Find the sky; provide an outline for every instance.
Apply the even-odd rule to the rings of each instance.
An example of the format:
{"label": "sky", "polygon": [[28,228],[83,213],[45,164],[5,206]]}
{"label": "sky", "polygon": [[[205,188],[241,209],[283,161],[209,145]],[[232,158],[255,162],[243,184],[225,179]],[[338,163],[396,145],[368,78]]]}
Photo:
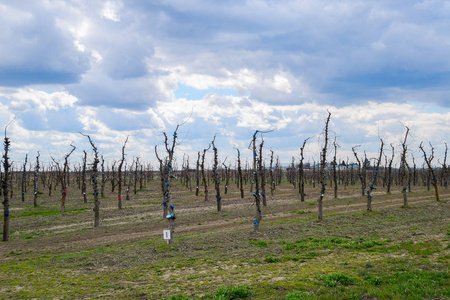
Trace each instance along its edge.
{"label": "sky", "polygon": [[[108,163],[120,159],[122,146],[127,136],[126,157],[130,165],[134,157],[155,164],[154,146],[164,155],[164,131],[171,139],[177,124],[182,124],[177,133],[176,158],[180,166],[183,156],[189,157],[191,166],[195,165],[197,152],[207,148],[215,135],[220,161],[234,163],[239,148],[245,158],[250,158],[249,144],[255,131],[272,131],[263,135],[266,164],[270,149],[284,163],[299,159],[301,146],[306,138],[305,161],[317,161],[324,142],[323,132],[328,111],[332,114],[329,129],[329,160],[334,153],[333,142],[338,145],[337,156],[339,160],[353,160],[352,147],[357,146],[359,155],[366,151],[368,158],[378,157],[381,137],[385,144],[386,155],[391,156],[391,145],[399,158],[406,125],[411,129],[408,138],[408,160],[415,156],[417,164],[422,165],[422,155],[418,147],[422,141],[427,151],[434,147],[437,165],[441,162],[450,133],[450,2],[437,0],[412,1],[304,0],[134,0],[110,1],[88,0],[0,1],[0,125],[4,126],[13,120],[6,130],[11,142],[11,157],[18,167],[27,155],[33,163],[39,150],[42,161],[61,160],[71,149],[71,142],[77,147],[71,158],[74,163],[81,159],[83,149],[93,155],[88,141],[80,132],[89,135]],[[213,154],[209,150],[207,163],[211,162]]]}

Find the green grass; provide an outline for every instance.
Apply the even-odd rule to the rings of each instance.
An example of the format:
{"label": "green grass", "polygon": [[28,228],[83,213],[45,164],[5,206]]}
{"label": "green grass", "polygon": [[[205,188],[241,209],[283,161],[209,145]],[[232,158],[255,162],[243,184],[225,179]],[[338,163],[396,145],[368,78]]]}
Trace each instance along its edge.
{"label": "green grass", "polygon": [[240,285],[242,286],[233,287],[229,288],[225,287],[220,288],[219,290],[214,293],[213,299],[216,300],[224,300],[239,299],[243,299],[247,298],[250,294],[249,287],[248,285]]}
{"label": "green grass", "polygon": [[442,247],[440,242],[438,241],[424,242],[419,242],[415,243],[414,241],[406,241],[390,248],[392,249],[401,250],[405,250],[412,254],[426,258],[435,253],[439,252]]}
{"label": "green grass", "polygon": [[351,276],[345,275],[347,274],[337,273],[330,273],[332,274],[325,275],[321,277],[321,279],[327,287],[334,287],[338,285],[342,285],[346,286],[355,284],[356,279]]}
{"label": "green grass", "polygon": [[287,300],[313,300],[317,298],[312,294],[312,293],[300,291],[291,291],[287,293],[284,299]]}
{"label": "green grass", "polygon": [[[34,299],[112,298],[117,299],[355,299],[450,299],[450,256],[448,203],[413,204],[409,210],[398,208],[377,209],[376,214],[364,215],[362,211],[326,214],[323,222],[318,222],[316,215],[292,216],[273,222],[262,222],[260,232],[254,232],[248,214],[237,221],[248,219],[240,227],[213,231],[194,231],[190,225],[186,234],[177,232],[174,245],[169,245],[160,237],[146,236],[119,242],[106,235],[123,229],[122,225],[97,228],[84,227],[54,235],[50,232],[16,228],[11,242],[5,243],[0,265],[1,298]],[[23,222],[48,222],[50,228],[61,213],[56,205],[43,205],[37,208],[27,207],[16,211],[17,218],[24,218]],[[67,210],[69,216],[60,218],[65,221],[74,220],[85,212],[86,221],[92,208],[80,208],[81,204]],[[197,227],[202,230],[210,225],[215,216],[223,217],[223,213],[208,214],[209,219],[189,219],[187,223],[205,225]],[[106,237],[106,242],[83,247],[82,239],[77,247],[78,237]],[[309,214],[307,203],[284,210],[292,214]],[[161,224],[167,224],[165,220],[152,220],[149,216],[139,229]],[[52,238],[59,239],[58,245],[47,249],[46,243],[56,243]],[[227,210],[226,214],[234,218],[238,212]],[[41,247],[30,248],[33,243],[41,243]],[[58,289],[48,282],[57,282]],[[181,213],[177,225],[183,222]]]}
{"label": "green grass", "polygon": [[[29,218],[39,216],[52,216],[61,215],[61,209],[57,210],[50,208],[39,206],[35,207],[27,207],[26,210],[20,213],[19,217]],[[64,212],[67,214],[76,214],[83,213],[90,210],[92,210],[88,208],[77,208],[73,209],[68,209]]]}
{"label": "green grass", "polygon": [[256,241],[250,241],[249,243],[253,245],[257,245],[259,247],[267,247],[269,243],[268,241],[258,240],[254,240]]}

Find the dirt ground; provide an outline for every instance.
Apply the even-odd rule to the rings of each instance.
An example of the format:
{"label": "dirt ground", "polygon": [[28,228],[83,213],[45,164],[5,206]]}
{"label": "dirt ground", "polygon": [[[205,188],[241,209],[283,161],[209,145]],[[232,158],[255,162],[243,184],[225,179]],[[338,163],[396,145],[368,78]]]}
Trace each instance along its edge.
{"label": "dirt ground", "polygon": [[[106,197],[101,199],[101,219],[99,228],[93,228],[93,196],[87,203],[83,203],[83,197],[77,188],[69,185],[65,216],[61,216],[58,190],[53,191],[51,197],[47,196],[48,190],[38,196],[38,208],[32,206],[32,195],[28,195],[24,203],[16,195],[11,202],[10,242],[0,244],[0,257],[4,258],[6,253],[18,248],[28,251],[38,252],[83,249],[113,243],[117,244],[140,240],[145,238],[162,236],[162,231],[168,227],[167,222],[162,216],[161,196],[158,180],[147,182],[146,187],[135,195],[130,191],[130,200],[123,200],[124,209],[117,209],[117,195],[111,193],[109,186],[105,190]],[[222,186],[222,211],[217,213],[214,192],[210,187],[209,196],[210,200],[205,201],[202,193],[196,198],[194,189],[191,191],[178,182],[174,182],[172,187],[176,216],[175,236],[205,232],[224,232],[237,229],[249,231],[253,230],[253,217],[255,213],[254,199],[251,198],[250,185],[245,188],[245,198],[240,198],[239,191],[234,184],[229,186],[228,194],[224,195]],[[306,202],[301,202],[298,192],[292,185],[285,183],[276,188],[273,196],[267,195],[267,206],[262,208],[263,217],[261,227],[266,223],[297,218],[313,218],[318,215],[316,199],[319,193],[319,187],[306,186]],[[361,196],[360,187],[356,186],[339,187],[337,200],[331,194],[325,194],[324,207],[325,218],[330,214],[347,214],[366,211],[367,198]],[[383,187],[373,193],[372,210],[390,207],[400,207],[404,204],[400,187],[396,187],[389,196]],[[423,187],[417,186],[408,195],[409,206],[435,201],[433,189],[428,191]],[[449,199],[450,190],[440,188],[440,199]]]}

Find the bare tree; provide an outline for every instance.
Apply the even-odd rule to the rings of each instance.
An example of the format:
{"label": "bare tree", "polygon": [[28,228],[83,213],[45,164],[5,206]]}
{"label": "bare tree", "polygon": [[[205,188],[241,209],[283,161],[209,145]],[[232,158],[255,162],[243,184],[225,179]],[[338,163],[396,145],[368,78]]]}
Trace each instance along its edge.
{"label": "bare tree", "polygon": [[255,199],[256,213],[254,221],[254,229],[255,231],[259,230],[259,225],[261,221],[262,217],[261,208],[261,204],[260,206],[261,201],[259,192],[258,163],[258,155],[256,145],[256,140],[258,132],[258,129],[254,134],[250,145],[253,153],[253,176],[255,184],[255,192],[251,195],[253,195]]}
{"label": "bare tree", "polygon": [[369,190],[367,190],[367,211],[372,211],[372,198],[373,198],[372,194],[372,190],[376,188],[374,186],[376,183],[377,177],[379,172],[379,168],[383,152],[383,148],[384,144],[383,140],[380,138],[381,144],[379,156],[376,167],[372,182],[369,187]]}
{"label": "bare tree", "polygon": [[61,169],[58,162],[52,157],[51,158],[54,162],[58,171],[60,184],[61,184],[61,191],[62,195],[61,202],[61,213],[64,217],[65,213],[65,204],[67,192],[66,190],[67,188],[67,179],[66,175],[69,171],[69,165],[68,160],[71,154],[75,151],[76,147],[71,142],[70,146],[72,147],[71,151],[64,156],[64,162],[62,170]]}
{"label": "bare tree", "polygon": [[241,166],[240,153],[239,149],[237,149],[238,157],[238,176],[240,191],[240,197],[243,198],[244,198],[244,194],[243,179],[242,168]]}
{"label": "bare tree", "polygon": [[122,189],[122,183],[123,179],[122,174],[122,169],[125,159],[125,148],[129,137],[128,135],[122,147],[122,155],[118,168],[118,209],[122,209],[122,201],[121,197]]}
{"label": "bare tree", "polygon": [[114,161],[111,168],[111,176],[112,174],[110,181],[111,179],[111,193],[114,193],[116,185],[117,185],[116,178],[116,170],[115,166],[117,162],[115,161]]}
{"label": "bare tree", "polygon": [[[412,176],[413,180],[413,186],[416,186],[417,173],[417,169],[415,161],[415,158],[413,154],[411,152],[411,155],[413,163],[413,172]],[[411,191],[411,186],[410,189]]]}
{"label": "bare tree", "polygon": [[[254,229],[255,231],[259,230],[259,226],[262,218],[261,207],[261,197],[259,181],[261,172],[262,164],[259,160],[262,160],[262,145],[260,145],[259,154],[256,145],[256,139],[258,134],[261,134],[270,132],[272,131],[260,131],[256,130],[254,134],[251,142],[249,148],[251,148],[253,153],[253,178],[255,186],[255,192],[251,195],[253,195],[255,199],[256,213],[254,221]],[[261,135],[262,143],[264,142]]]}
{"label": "bare tree", "polygon": [[140,157],[136,157],[135,163],[134,178],[133,192],[135,196],[137,193],[137,188],[138,174],[139,158]]}
{"label": "bare tree", "polygon": [[427,165],[428,168],[430,173],[431,173],[431,182],[435,190],[435,193],[436,201],[439,201],[438,181],[438,180],[435,175],[434,169],[431,164],[432,164],[432,160],[434,159],[434,149],[431,143],[429,143],[431,148],[431,153],[429,157],[427,157],[427,155],[423,147],[422,142],[421,143],[419,147],[422,151],[424,156],[424,160]]}
{"label": "bare tree", "polygon": [[228,193],[229,177],[230,177],[229,172],[230,174],[229,169],[229,167],[225,164],[226,158],[225,158],[224,162],[222,164],[225,170],[225,185],[224,194],[226,195]]}
{"label": "bare tree", "polygon": [[3,241],[9,241],[9,221],[10,217],[9,208],[9,190],[8,192],[10,177],[10,170],[11,166],[9,160],[10,141],[7,135],[7,129],[9,125],[10,125],[12,121],[5,126],[4,135],[4,147],[3,162],[4,174],[2,180],[3,201],[4,213],[3,236]]}
{"label": "bare tree", "polygon": [[301,203],[305,201],[304,182],[304,162],[303,164],[304,158],[304,149],[306,145],[306,142],[312,137],[308,137],[308,138],[304,140],[302,147],[300,149],[300,154],[299,173],[298,172],[299,179],[298,177],[299,183],[299,191],[301,199]]}
{"label": "bare tree", "polygon": [[143,170],[144,168],[143,164],[140,164],[140,169],[139,184],[139,189],[142,190],[143,188],[144,172]]}
{"label": "bare tree", "polygon": [[200,195],[199,194],[200,177],[200,160],[201,154],[199,150],[198,155],[198,157],[196,165],[196,196]]}
{"label": "bare tree", "polygon": [[333,169],[333,173],[334,191],[334,198],[337,199],[337,194],[338,189],[337,180],[337,174],[336,170],[337,164],[337,159],[336,157],[337,153],[337,149],[339,145],[337,143],[336,136],[333,143],[334,148],[333,165],[332,163]]}
{"label": "bare tree", "polygon": [[389,161],[388,169],[387,180],[387,193],[389,194],[391,189],[392,181],[392,166],[395,153],[394,151],[394,147],[391,143],[392,153],[392,155],[390,160]]}
{"label": "bare tree", "polygon": [[166,196],[165,198],[166,189],[165,185],[166,181],[164,173],[164,165],[163,160],[159,157],[157,149],[157,145],[156,144],[154,148],[156,157],[159,163],[160,177],[161,186],[163,198],[163,203],[162,201],[163,209],[163,218],[165,218],[166,217],[168,212],[167,201]]}
{"label": "bare tree", "polygon": [[204,167],[206,152],[210,149],[211,145],[209,145],[209,147],[203,150],[201,165],[202,182],[204,186],[204,191],[205,201],[208,201],[208,181],[205,172],[205,165]]}
{"label": "bare tree", "polygon": [[276,157],[275,168],[275,175],[276,179],[275,181],[277,185],[280,185],[282,180],[282,168],[281,163],[279,157],[279,156]]}
{"label": "bare tree", "polygon": [[321,153],[320,175],[321,191],[321,192],[318,198],[318,219],[320,222],[323,218],[323,198],[325,194],[326,186],[326,178],[325,174],[326,162],[326,157],[328,142],[328,132],[329,122],[331,117],[331,113],[329,112],[328,111],[328,116],[326,120],[326,123],[324,131],[325,140],[324,141],[324,146]]}
{"label": "bare tree", "polygon": [[104,192],[105,184],[106,180],[105,173],[104,162],[104,158],[102,154],[101,159],[101,191],[100,193],[102,198],[105,197]]}
{"label": "bare tree", "polygon": [[39,160],[40,154],[39,150],[38,152],[37,150],[36,163],[34,174],[34,182],[33,180],[34,186],[34,197],[33,204],[34,202],[34,207],[37,207],[37,199],[39,191],[38,188],[38,179],[40,168]]}
{"label": "bare tree", "polygon": [[275,186],[275,181],[273,169],[273,152],[274,151],[270,150],[271,154],[270,159],[270,169],[269,174],[270,178],[271,196],[275,195],[274,194]]}
{"label": "bare tree", "polygon": [[50,166],[48,169],[49,173],[50,173],[48,177],[48,196],[50,197],[52,193],[53,184],[54,174],[53,170],[53,166]]}
{"label": "bare tree", "polygon": [[357,173],[360,179],[361,187],[361,192],[363,197],[365,194],[366,180],[365,175],[366,165],[365,160],[366,162],[366,158],[365,156],[364,163],[361,163],[361,161],[358,156],[355,150],[356,148],[361,146],[362,145],[358,145],[351,148],[354,154],[358,166]]}
{"label": "bare tree", "polygon": [[263,147],[264,141],[262,138],[262,140],[259,147],[259,154],[260,156],[258,162],[258,166],[259,174],[261,181],[261,194],[263,206],[265,207],[267,206],[267,202],[265,188],[266,183],[265,182],[265,168],[263,156]]}
{"label": "bare tree", "polygon": [[312,180],[313,189],[314,187],[315,189],[316,175],[316,163],[314,159],[313,164]]}
{"label": "bare tree", "polygon": [[182,175],[180,178],[182,182],[183,185],[183,182],[188,190],[192,191],[192,187],[190,175],[190,168],[189,159],[189,155],[184,154],[183,157],[182,171]]}
{"label": "bare tree", "polygon": [[80,134],[88,138],[93,150],[94,154],[94,160],[92,166],[92,181],[93,185],[94,207],[94,227],[98,227],[99,226],[100,214],[100,203],[98,195],[99,195],[98,188],[98,183],[97,179],[98,175],[98,166],[99,162],[98,155],[98,151],[96,147],[92,141],[89,135],[86,135],[80,132]]}
{"label": "bare tree", "polygon": [[215,186],[216,193],[217,207],[217,211],[221,211],[221,204],[222,204],[221,200],[222,198],[220,194],[220,180],[218,172],[218,151],[215,145],[215,141],[216,135],[214,135],[214,137],[211,144],[212,144],[214,156],[213,170],[212,168],[213,174],[213,178]]}
{"label": "bare tree", "polygon": [[87,198],[86,191],[87,187],[86,178],[86,169],[87,157],[87,153],[84,149],[83,151],[82,168],[82,173],[81,180],[82,182],[81,189],[83,197],[83,202],[86,203],[87,203]]}
{"label": "bare tree", "polygon": [[22,202],[26,201],[25,200],[26,184],[26,168],[28,156],[28,154],[26,154],[23,166],[22,177],[21,185],[22,191]]}
{"label": "bare tree", "polygon": [[403,193],[404,203],[405,208],[408,204],[408,199],[407,195],[408,191],[406,177],[407,173],[406,171],[408,166],[407,163],[406,159],[407,147],[406,143],[409,132],[409,127],[405,126],[407,130],[406,131],[405,137],[403,142],[402,145],[403,153],[402,151],[400,170],[401,170],[403,186],[402,193]]}
{"label": "bare tree", "polygon": [[176,143],[177,136],[177,132],[180,125],[177,125],[173,135],[172,144],[170,145],[166,134],[164,131],[163,134],[165,139],[164,142],[167,155],[165,159],[164,170],[163,174],[164,178],[164,192],[166,207],[168,206],[168,212],[165,218],[168,220],[170,233],[170,238],[167,243],[174,243],[174,234],[175,222],[174,224],[176,218],[174,210],[174,205],[172,201],[171,192],[171,181],[173,169],[174,151]]}
{"label": "bare tree", "polygon": [[448,177],[447,172],[448,174],[447,159],[448,147],[446,142],[444,142],[445,145],[444,160],[442,164],[441,183],[441,187],[442,185],[442,179],[444,182],[444,187],[447,188],[448,186]]}
{"label": "bare tree", "polygon": [[287,173],[288,179],[288,181],[292,184],[294,189],[296,188],[296,180],[295,178],[296,174],[295,159],[296,158],[292,157],[292,160],[290,168],[289,168]]}

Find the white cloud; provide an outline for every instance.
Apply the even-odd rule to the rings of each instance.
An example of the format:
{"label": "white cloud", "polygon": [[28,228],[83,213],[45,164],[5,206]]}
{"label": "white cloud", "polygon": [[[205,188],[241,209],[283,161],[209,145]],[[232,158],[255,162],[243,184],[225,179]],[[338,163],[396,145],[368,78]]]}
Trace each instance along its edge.
{"label": "white cloud", "polygon": [[11,93],[7,91],[3,92],[0,91],[0,97],[3,97],[9,100],[9,107],[14,110],[21,111],[27,111],[31,109],[38,112],[43,115],[46,111],[51,110],[56,111],[74,106],[78,99],[66,92],[53,92],[49,93],[42,91],[28,88],[26,89],[18,89]]}
{"label": "white cloud", "polygon": [[[7,59],[0,60],[0,84],[11,88],[0,87],[0,121],[5,124],[16,113],[18,118],[10,131],[22,140],[17,144],[26,149],[48,148],[65,150],[68,141],[76,137],[79,130],[89,132],[110,156],[119,155],[121,142],[130,134],[130,156],[151,155],[150,147],[161,142],[160,131],[169,131],[192,114],[189,120],[183,127],[183,150],[194,153],[206,147],[214,134],[219,133],[226,153],[234,153],[232,147],[247,147],[249,138],[255,130],[275,129],[266,139],[285,160],[294,155],[304,138],[314,136],[309,146],[309,156],[313,158],[318,149],[327,109],[332,111],[332,133],[339,137],[342,148],[349,149],[357,143],[367,147],[368,151],[378,151],[378,134],[389,143],[399,144],[403,133],[403,123],[412,127],[412,146],[425,139],[437,145],[448,135],[450,63],[447,58],[450,47],[450,5],[445,1],[414,1],[410,3],[394,1],[262,1],[182,1],[178,0],[152,1],[11,1],[0,4],[0,56]],[[175,92],[182,85],[200,90],[195,96],[176,100]],[[218,95],[214,90],[235,90],[239,97]],[[38,139],[49,136],[47,145]],[[28,141],[30,146],[25,146],[22,139]]]}
{"label": "white cloud", "polygon": [[59,26],[58,17],[59,10],[41,5],[41,1],[34,1],[30,3],[21,1],[0,5],[0,26],[2,30],[0,34],[0,43],[3,45],[0,50],[0,56],[4,58],[0,62],[0,78],[3,85],[12,86],[20,86],[39,83],[65,83],[77,81],[81,73],[87,70],[89,63],[87,56],[75,45],[72,33]]}
{"label": "white cloud", "polygon": [[292,92],[292,88],[288,79],[282,74],[276,74],[273,79],[273,82],[268,81],[268,85],[274,88],[275,90],[289,94]]}
{"label": "white cloud", "polygon": [[120,1],[106,1],[104,4],[103,9],[101,13],[102,17],[115,22],[120,22],[120,20],[119,11],[122,9],[123,5]]}

